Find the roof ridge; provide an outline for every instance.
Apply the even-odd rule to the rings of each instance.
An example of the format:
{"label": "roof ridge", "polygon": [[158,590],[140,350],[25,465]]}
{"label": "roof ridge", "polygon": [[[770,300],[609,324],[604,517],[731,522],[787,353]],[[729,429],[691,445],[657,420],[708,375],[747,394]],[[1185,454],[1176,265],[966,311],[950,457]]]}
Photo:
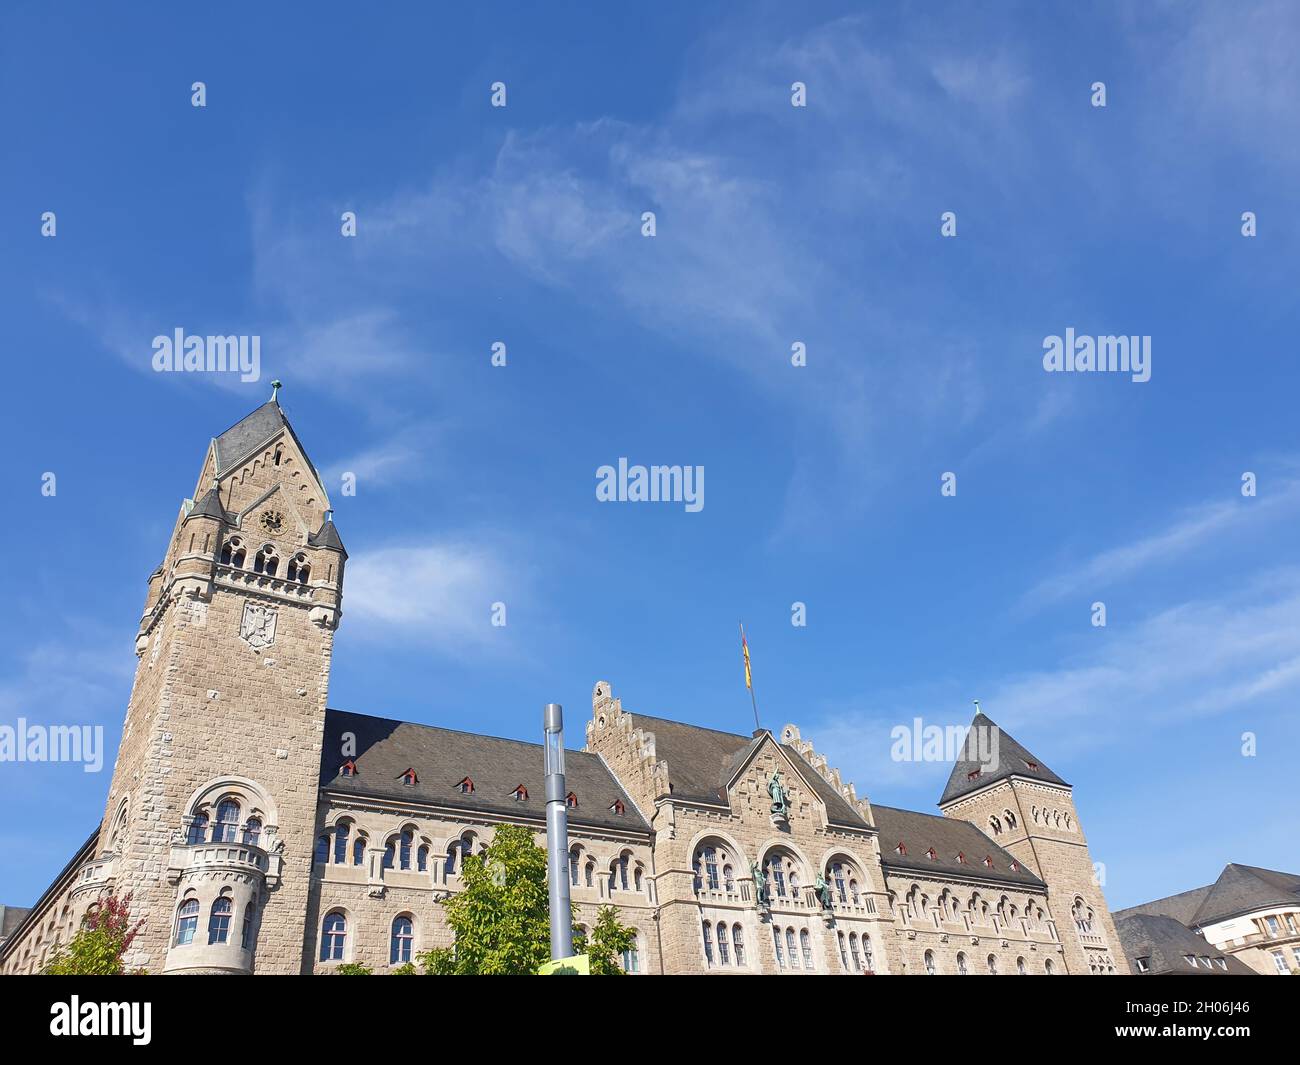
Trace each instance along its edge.
{"label": "roof ridge", "polygon": [[[543,743],[519,739],[514,737],[501,736],[465,729],[461,729],[363,713],[331,707],[326,707],[327,713],[342,714],[374,721],[415,727],[502,742],[516,743],[530,747],[543,748]],[[565,747],[566,754],[595,754],[579,748]]]}

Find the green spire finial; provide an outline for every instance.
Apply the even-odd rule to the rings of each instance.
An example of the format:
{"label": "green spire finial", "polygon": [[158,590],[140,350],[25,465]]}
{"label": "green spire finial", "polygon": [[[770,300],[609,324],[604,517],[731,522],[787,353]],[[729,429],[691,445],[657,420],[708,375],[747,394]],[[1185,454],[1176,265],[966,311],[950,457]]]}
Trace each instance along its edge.
{"label": "green spire finial", "polygon": [[271,400],[278,403],[278,392],[282,385],[281,381],[277,379],[273,379],[271,383],[273,390]]}

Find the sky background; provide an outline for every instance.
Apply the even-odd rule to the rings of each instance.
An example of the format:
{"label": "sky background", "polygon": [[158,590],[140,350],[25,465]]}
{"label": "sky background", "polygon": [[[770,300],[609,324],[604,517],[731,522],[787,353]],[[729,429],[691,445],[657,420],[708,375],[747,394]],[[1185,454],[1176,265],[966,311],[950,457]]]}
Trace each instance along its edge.
{"label": "sky background", "polygon": [[[794,723],[872,801],[934,811],[950,765],[891,761],[890,730],[902,723],[966,724],[973,700],[1069,782],[1113,909],[1212,882],[1228,861],[1300,872],[1295,770],[1300,742],[1300,446],[1296,430],[1300,151],[1300,16],[1292,4],[817,5],[814,13],[779,4],[491,5],[480,15],[448,6],[223,5],[210,11],[11,3],[0,18],[0,309],[4,321],[0,552],[7,561],[0,625],[0,720],[104,725],[106,767],[0,764],[0,903],[30,905],[100,819],[136,661],[132,646],[147,586],[212,438],[268,398],[278,376],[283,407],[325,480],[350,557],[330,705],[357,712],[536,740],[544,702],[565,704],[570,746],[581,746],[594,682],[607,679],[627,709],[747,734],[753,728],[736,627],[746,622],[763,725]],[[262,381],[151,372],[152,337],[176,330],[262,336]],[[1044,373],[1042,338],[1065,332],[1151,335],[1152,379]],[[595,471],[618,461],[703,465],[706,506],[596,502]],[[40,236],[41,212],[57,212],[57,238]],[[341,212],[357,212],[358,236],[340,236]],[[791,82],[807,83],[808,107],[791,107]],[[1258,237],[1241,236],[1241,212],[1257,213]],[[957,237],[940,237],[942,212],[957,213]],[[207,108],[190,106],[193,81],[207,83]],[[507,107],[490,107],[492,82],[507,84]],[[1090,106],[1092,82],[1106,82],[1107,107]],[[1258,496],[1242,498],[1242,472],[1258,475]],[[943,472],[957,473],[957,496],[940,496]],[[507,367],[490,365],[493,342],[507,344]],[[645,210],[657,213],[657,236],[640,236]],[[807,344],[807,366],[790,366],[793,342]],[[43,472],[57,473],[57,496],[41,496]],[[340,494],[342,472],[357,474],[356,497]]]}

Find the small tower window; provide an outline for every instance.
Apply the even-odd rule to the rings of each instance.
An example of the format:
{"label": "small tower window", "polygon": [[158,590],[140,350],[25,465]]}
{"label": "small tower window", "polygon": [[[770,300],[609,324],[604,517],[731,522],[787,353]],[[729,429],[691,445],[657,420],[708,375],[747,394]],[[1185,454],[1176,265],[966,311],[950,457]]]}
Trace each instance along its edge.
{"label": "small tower window", "polygon": [[277,446],[273,458],[273,462],[276,467],[280,466],[283,452],[282,446]]}
{"label": "small tower window", "polygon": [[575,792],[570,791],[567,795],[565,800],[567,808],[578,808],[578,800]]}
{"label": "small tower window", "polygon": [[473,794],[475,786],[474,783],[470,777],[466,776],[456,786],[459,791],[463,794]]}
{"label": "small tower window", "polygon": [[413,768],[408,768],[401,776],[402,783],[406,786],[415,786],[418,782],[418,778],[416,773]]}
{"label": "small tower window", "polygon": [[357,775],[357,768],[353,760],[348,760],[340,767],[339,776],[349,777]]}
{"label": "small tower window", "polygon": [[609,808],[614,813],[621,816],[625,814],[625,803],[620,799],[616,799]]}
{"label": "small tower window", "polygon": [[519,784],[512,792],[515,801],[520,802],[527,801],[528,797],[528,790],[523,784]]}

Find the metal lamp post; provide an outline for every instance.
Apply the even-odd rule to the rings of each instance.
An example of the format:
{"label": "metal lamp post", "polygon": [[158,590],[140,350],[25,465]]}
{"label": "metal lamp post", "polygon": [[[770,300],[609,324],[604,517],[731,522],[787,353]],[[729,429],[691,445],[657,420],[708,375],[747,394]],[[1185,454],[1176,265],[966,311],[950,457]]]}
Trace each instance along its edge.
{"label": "metal lamp post", "polygon": [[567,816],[562,714],[562,705],[552,703],[546,705],[544,711],[544,740],[550,936],[552,960],[569,957],[573,955],[572,932],[572,915],[568,869]]}

